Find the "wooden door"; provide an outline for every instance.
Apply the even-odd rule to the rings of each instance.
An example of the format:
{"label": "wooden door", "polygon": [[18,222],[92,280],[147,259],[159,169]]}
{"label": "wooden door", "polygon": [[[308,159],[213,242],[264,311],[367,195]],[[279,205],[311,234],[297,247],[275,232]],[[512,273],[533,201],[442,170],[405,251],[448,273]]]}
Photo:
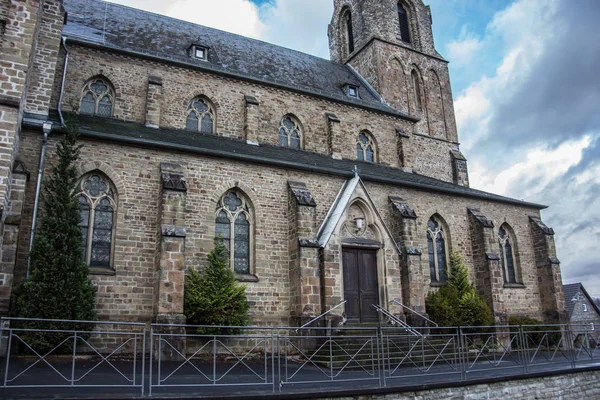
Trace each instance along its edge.
{"label": "wooden door", "polygon": [[378,303],[377,259],[375,250],[351,249],[343,249],[344,298],[346,301],[345,308],[346,316],[349,322],[357,323],[364,322],[378,322],[378,316],[377,312],[372,305]]}

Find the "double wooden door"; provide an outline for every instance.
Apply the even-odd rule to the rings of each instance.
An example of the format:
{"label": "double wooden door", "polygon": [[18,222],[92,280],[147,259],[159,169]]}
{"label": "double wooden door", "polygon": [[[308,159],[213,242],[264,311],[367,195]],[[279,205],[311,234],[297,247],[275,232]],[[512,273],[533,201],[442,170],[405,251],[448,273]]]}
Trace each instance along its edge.
{"label": "double wooden door", "polygon": [[377,271],[377,261],[376,250],[354,249],[343,248],[343,255],[344,300],[346,300],[345,311],[348,322],[354,323],[367,322],[377,322],[379,318],[376,309],[371,305],[379,303]]}

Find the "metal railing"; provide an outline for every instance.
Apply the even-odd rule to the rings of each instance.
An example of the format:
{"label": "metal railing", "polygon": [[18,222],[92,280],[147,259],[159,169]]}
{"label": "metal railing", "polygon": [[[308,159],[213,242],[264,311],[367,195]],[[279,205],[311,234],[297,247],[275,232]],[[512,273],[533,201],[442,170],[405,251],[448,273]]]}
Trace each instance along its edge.
{"label": "metal railing", "polygon": [[[10,388],[85,387],[138,388],[143,395],[144,391],[143,379],[146,375],[145,364],[146,324],[93,321],[51,320],[16,318],[2,318],[0,334],[0,351],[6,355],[2,366],[3,374],[0,388]],[[22,353],[18,358],[14,353]]]}
{"label": "metal railing", "polygon": [[327,311],[312,319],[300,327],[296,329],[296,332],[300,331],[301,329],[305,328],[318,320],[332,312],[334,310],[340,307],[345,304],[348,300],[345,300],[333,307]]}
{"label": "metal railing", "polygon": [[148,330],[145,324],[106,322],[3,319],[0,328],[0,398],[3,390],[25,389],[28,393],[41,388],[55,388],[52,392],[70,394],[74,388],[91,387],[97,393],[122,387],[143,394],[202,392],[207,395],[225,395],[312,390],[343,389],[352,381],[354,387],[371,388],[410,385],[426,379],[440,383],[501,376],[515,376],[559,370],[567,371],[580,366],[600,366],[600,332],[587,325],[498,326],[494,327],[405,327],[400,320],[379,307],[382,315],[399,324],[374,327],[212,327],[200,326],[152,324]]}
{"label": "metal railing", "polygon": [[387,310],[375,304],[371,304],[377,311],[379,313],[388,318],[393,324],[401,326],[404,330],[410,333],[415,336],[421,337],[422,336],[419,332],[409,325],[397,317]]}
{"label": "metal railing", "polygon": [[426,317],[422,314],[410,308],[402,303],[397,299],[395,299],[390,301],[390,303],[393,303],[401,307],[418,316],[431,324],[436,327],[438,327],[438,324]]}

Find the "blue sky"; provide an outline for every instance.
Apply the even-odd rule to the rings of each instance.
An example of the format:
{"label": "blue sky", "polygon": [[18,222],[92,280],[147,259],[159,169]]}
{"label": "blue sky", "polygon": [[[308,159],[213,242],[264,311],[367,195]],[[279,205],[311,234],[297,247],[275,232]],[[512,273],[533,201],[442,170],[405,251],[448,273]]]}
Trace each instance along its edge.
{"label": "blue sky", "polygon": [[[552,206],[542,214],[544,221],[556,231],[556,243],[565,283],[582,282],[593,296],[600,296],[600,262],[596,253],[600,238],[600,81],[597,70],[600,63],[600,2],[596,0],[430,0],[436,48],[450,61],[450,72],[461,148],[469,160],[471,187]],[[124,0],[112,1],[241,34],[323,57],[328,59],[327,25],[331,19],[333,0]]]}

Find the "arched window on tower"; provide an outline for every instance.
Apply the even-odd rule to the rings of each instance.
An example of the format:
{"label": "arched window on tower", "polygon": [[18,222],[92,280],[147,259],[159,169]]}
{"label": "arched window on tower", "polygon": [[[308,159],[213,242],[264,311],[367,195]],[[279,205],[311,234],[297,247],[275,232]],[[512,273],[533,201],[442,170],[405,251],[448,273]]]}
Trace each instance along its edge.
{"label": "arched window on tower", "polygon": [[420,79],[418,73],[413,69],[411,73],[412,82],[413,90],[413,95],[414,99],[415,107],[417,111],[421,111],[422,109],[421,87],[420,83]]}
{"label": "arched window on tower", "polygon": [[353,30],[352,17],[350,9],[346,8],[342,13],[342,28],[344,33],[343,38],[343,42],[344,50],[347,51],[346,57],[347,56],[354,52],[354,39]]}
{"label": "arched window on tower", "polygon": [[499,251],[504,280],[505,283],[518,283],[517,268],[514,249],[514,242],[511,237],[508,226],[505,224],[498,229]]}
{"label": "arched window on tower", "polygon": [[446,273],[447,267],[447,245],[444,231],[441,223],[436,217],[431,217],[427,224],[427,232],[428,252],[431,281],[434,282],[447,282],[447,277]]}
{"label": "arched window on tower", "polygon": [[191,101],[187,111],[186,125],[186,129],[196,131],[207,134],[213,134],[215,131],[215,113],[211,103],[204,98],[198,97]]}
{"label": "arched window on tower", "polygon": [[278,132],[278,142],[281,147],[288,147],[294,149],[301,149],[301,130],[300,125],[297,119],[291,115],[285,115],[280,122]]}
{"label": "arched window on tower", "polygon": [[116,191],[109,179],[99,172],[95,171],[84,176],[78,184],[78,197],[81,221],[80,226],[82,234],[82,241],[81,248],[83,258],[90,268],[111,268],[114,240],[114,232],[117,206]]}
{"label": "arched window on tower", "polygon": [[100,78],[94,78],[87,82],[82,91],[79,111],[83,114],[111,117],[113,113],[114,95],[114,91],[111,84],[106,79]]}
{"label": "arched window on tower", "polygon": [[375,143],[371,135],[366,131],[364,131],[359,134],[358,139],[356,143],[357,156],[357,160],[371,162],[375,162],[376,158],[376,148]]}
{"label": "arched window on tower", "polygon": [[401,40],[407,43],[411,43],[410,28],[409,23],[409,19],[405,9],[401,3],[398,3],[398,16],[400,31]]}
{"label": "arched window on tower", "polygon": [[237,190],[230,190],[220,199],[217,205],[216,216],[215,237],[223,240],[225,245],[230,253],[230,266],[236,274],[242,274],[246,275],[250,274],[251,269],[252,225],[252,211],[245,196]]}

